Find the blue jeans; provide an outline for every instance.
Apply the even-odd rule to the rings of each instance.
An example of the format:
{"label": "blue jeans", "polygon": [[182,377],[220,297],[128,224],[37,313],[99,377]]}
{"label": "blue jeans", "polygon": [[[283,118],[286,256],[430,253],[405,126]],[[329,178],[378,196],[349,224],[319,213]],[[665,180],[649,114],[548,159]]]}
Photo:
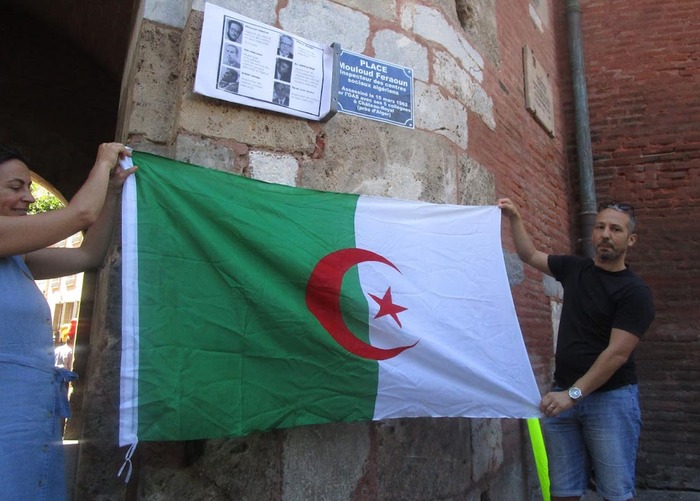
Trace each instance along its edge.
{"label": "blue jeans", "polygon": [[[542,427],[548,457],[551,495],[557,497],[584,496],[593,468],[598,494],[610,501],[625,501],[635,496],[635,466],[638,443],[641,427],[641,417],[637,385],[628,385],[621,388],[605,392],[594,392],[570,409],[555,417],[542,419]],[[560,387],[552,391],[561,391]]]}

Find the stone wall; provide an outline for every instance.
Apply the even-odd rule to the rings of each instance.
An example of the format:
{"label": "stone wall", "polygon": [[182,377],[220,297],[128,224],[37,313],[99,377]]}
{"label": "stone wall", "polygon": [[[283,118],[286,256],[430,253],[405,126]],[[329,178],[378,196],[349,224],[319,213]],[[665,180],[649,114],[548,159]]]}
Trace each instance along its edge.
{"label": "stone wall", "polygon": [[[341,42],[343,48],[415,69],[415,131],[338,113],[327,123],[312,122],[207,98],[192,92],[203,17],[203,2],[145,0],[142,20],[137,24],[124,76],[120,118],[121,138],[138,149],[263,180],[295,186],[443,203],[493,204],[497,196],[512,196],[524,207],[539,243],[549,250],[569,251],[568,182],[563,141],[555,22],[557,11],[543,2],[452,1],[276,0],[218,1],[221,6],[321,43]],[[116,447],[119,355],[119,254],[117,248],[101,278],[96,313],[105,320],[92,340],[76,492],[79,498],[200,499],[537,499],[536,478],[524,424],[516,420],[414,419],[316,426],[257,434],[240,439],[138,444],[133,477],[127,487],[115,477],[126,451]],[[550,305],[541,275],[525,269],[509,252],[508,261],[525,336],[540,385],[546,388],[552,351]],[[524,107],[522,46],[531,47],[548,73],[554,91],[555,137],[543,130]]]}

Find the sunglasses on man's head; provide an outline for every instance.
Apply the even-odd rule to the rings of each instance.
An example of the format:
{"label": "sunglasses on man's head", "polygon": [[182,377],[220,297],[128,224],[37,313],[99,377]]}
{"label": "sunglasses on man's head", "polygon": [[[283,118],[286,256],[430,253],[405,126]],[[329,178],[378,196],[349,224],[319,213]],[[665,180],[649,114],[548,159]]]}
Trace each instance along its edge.
{"label": "sunglasses on man's head", "polygon": [[599,211],[606,209],[611,209],[626,213],[632,215],[634,218],[634,208],[631,204],[625,203],[619,203],[615,202],[608,204],[601,204],[599,207]]}

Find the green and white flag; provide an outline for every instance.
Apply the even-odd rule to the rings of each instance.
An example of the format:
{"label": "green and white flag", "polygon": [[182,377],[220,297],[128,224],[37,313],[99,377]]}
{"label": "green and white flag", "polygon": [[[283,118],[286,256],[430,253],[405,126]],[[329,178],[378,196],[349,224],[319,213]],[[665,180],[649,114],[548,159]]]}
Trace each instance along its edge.
{"label": "green and white flag", "polygon": [[141,440],[178,440],[240,436],[256,431],[323,423],[423,416],[505,417],[522,418],[538,416],[539,393],[521,336],[507,280],[500,238],[500,210],[494,206],[475,207],[433,204],[317,191],[266,183],[134,151],[133,160],[140,170],[125,185],[123,205],[123,337],[120,436],[122,446]]}

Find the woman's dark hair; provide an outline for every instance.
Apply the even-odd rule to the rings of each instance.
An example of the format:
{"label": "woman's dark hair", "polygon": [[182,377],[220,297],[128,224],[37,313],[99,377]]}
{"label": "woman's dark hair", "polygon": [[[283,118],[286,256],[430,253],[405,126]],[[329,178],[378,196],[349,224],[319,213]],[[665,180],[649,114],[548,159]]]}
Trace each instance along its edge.
{"label": "woman's dark hair", "polygon": [[11,160],[18,160],[26,164],[28,164],[26,157],[16,148],[2,145],[0,145],[0,164],[4,163]]}

